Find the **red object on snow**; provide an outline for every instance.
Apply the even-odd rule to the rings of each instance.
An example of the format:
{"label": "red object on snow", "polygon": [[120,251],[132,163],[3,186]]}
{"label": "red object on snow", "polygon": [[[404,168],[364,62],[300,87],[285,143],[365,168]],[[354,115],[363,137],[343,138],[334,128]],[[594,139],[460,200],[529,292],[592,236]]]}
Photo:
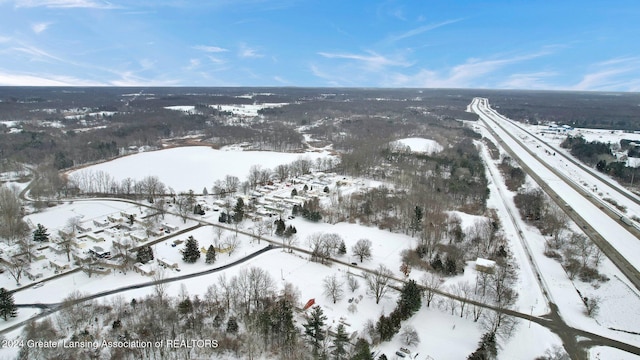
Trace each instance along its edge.
{"label": "red object on snow", "polygon": [[314,305],[315,303],[315,299],[310,299],[305,305],[303,308],[303,311],[308,309],[310,307]]}

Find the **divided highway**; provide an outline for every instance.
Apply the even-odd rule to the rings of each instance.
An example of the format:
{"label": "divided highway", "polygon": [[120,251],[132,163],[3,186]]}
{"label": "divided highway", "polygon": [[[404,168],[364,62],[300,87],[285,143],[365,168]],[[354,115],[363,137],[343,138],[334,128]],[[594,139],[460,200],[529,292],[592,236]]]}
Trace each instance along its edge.
{"label": "divided highway", "polygon": [[640,252],[640,241],[634,234],[637,230],[623,224],[609,213],[605,212],[606,207],[602,209],[598,201],[593,199],[589,193],[552,167],[539,159],[536,153],[530,149],[517,137],[503,127],[505,118],[490,108],[487,99],[475,98],[470,106],[471,110],[479,115],[480,119],[503,147],[541,187],[567,214],[576,224],[580,225],[585,233],[620,270],[636,288],[640,291],[640,260],[636,257]]}

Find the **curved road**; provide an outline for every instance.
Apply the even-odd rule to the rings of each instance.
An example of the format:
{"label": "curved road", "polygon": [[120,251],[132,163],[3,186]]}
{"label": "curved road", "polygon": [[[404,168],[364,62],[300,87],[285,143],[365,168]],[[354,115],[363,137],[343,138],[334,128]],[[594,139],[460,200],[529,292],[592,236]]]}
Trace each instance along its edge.
{"label": "curved road", "polygon": [[[242,258],[222,266],[202,271],[159,280],[146,282],[122,287],[110,290],[100,292],[77,299],[71,303],[65,305],[71,305],[119,293],[141,288],[153,286],[160,284],[174,282],[197,277],[203,276],[222,271],[245,262],[271,250],[279,248],[280,247],[270,244],[265,247]],[[42,313],[21,322],[0,330],[0,335],[11,331],[23,326],[27,323],[49,315],[59,310],[63,307],[63,303],[49,303],[47,304],[39,303],[33,304],[16,304],[17,307],[24,308],[39,308],[44,310]]]}
{"label": "curved road", "polygon": [[[593,346],[606,346],[616,348],[640,356],[640,347],[571,327],[566,324],[559,315],[555,304],[550,303],[550,313],[541,317],[506,309],[460,297],[437,289],[432,289],[433,293],[502,313],[525,320],[534,322],[549,329],[560,337],[572,359],[586,359],[586,349]],[[280,247],[279,242],[265,237],[261,239],[271,244],[266,247],[241,259],[220,267],[199,272],[161,280],[161,283],[173,282],[195,277],[202,276],[227,269],[231,267],[247,261],[266,252]],[[0,331],[1,334],[14,330],[29,322],[49,315],[61,309],[62,304],[58,303],[51,304],[19,304],[18,307],[34,307],[44,309],[42,313],[20,323],[11,326]],[[78,303],[126,291],[155,285],[157,282],[152,281],[97,293],[78,300]],[[330,259],[331,262],[370,273],[375,271],[359,267],[338,259]],[[236,231],[235,229],[218,224],[190,217],[190,219],[198,222],[198,227],[204,224],[222,227],[231,231]],[[107,200],[128,202],[136,205],[147,206],[128,199],[107,198]],[[293,251],[311,255],[309,250],[297,247],[288,247]],[[247,231],[236,230],[240,233],[255,238],[255,235]],[[392,277],[393,280],[401,284],[406,283],[405,279]],[[98,199],[74,199],[74,201],[81,200],[100,200]],[[578,341],[578,337],[585,338]],[[542,289],[546,287],[541,283]]]}

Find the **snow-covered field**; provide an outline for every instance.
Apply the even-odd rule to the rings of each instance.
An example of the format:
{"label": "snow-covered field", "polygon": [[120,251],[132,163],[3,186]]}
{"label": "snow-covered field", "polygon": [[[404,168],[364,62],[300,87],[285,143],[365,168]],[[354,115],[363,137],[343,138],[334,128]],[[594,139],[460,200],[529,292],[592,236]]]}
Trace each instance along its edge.
{"label": "snow-covered field", "polygon": [[397,140],[396,142],[403,146],[408,147],[411,152],[418,153],[423,153],[430,154],[439,152],[443,150],[443,146],[434,140],[430,139],[415,137],[411,138],[406,138]]}
{"label": "snow-covered field", "polygon": [[[518,218],[510,221],[507,210],[515,208],[502,186],[502,178],[485,152],[494,181],[490,182],[490,198],[487,205],[495,209],[500,217],[513,254],[520,268],[516,290],[519,295],[515,310],[541,316],[549,311],[534,268],[530,265],[526,248],[530,249],[550,296],[558,305],[565,321],[570,325],[637,345],[640,341],[637,335],[612,331],[609,327],[629,331],[637,331],[637,320],[640,316],[640,295],[623,281],[617,269],[606,259],[601,266],[603,273],[609,274],[611,280],[595,289],[588,284],[569,281],[560,264],[544,256],[544,237]],[[118,181],[128,177],[138,180],[153,174],[168,186],[179,192],[191,189],[198,193],[226,175],[232,175],[244,180],[253,164],[269,169],[305,157],[311,160],[329,156],[325,151],[301,154],[249,151],[232,148],[217,150],[203,146],[140,153],[78,170],[72,173],[104,171]],[[204,295],[208,285],[214,283],[222,273],[229,279],[243,269],[255,266],[267,270],[280,288],[288,281],[299,288],[302,303],[312,298],[324,309],[330,327],[335,327],[339,322],[347,323],[348,332],[362,332],[366,321],[389,313],[395,307],[398,293],[391,291],[378,305],[366,292],[363,279],[359,278],[360,288],[353,293],[345,287],[345,298],[334,304],[323,294],[322,283],[325,277],[336,274],[342,279],[348,271],[360,276],[362,272],[343,265],[323,265],[311,262],[306,254],[275,249],[221,272],[171,283],[168,287],[169,294],[178,295],[184,287],[192,295]],[[416,245],[416,239],[409,236],[351,223],[313,223],[299,217],[286,220],[287,225],[296,226],[297,247],[309,249],[308,238],[314,233],[337,233],[345,242],[348,252],[340,260],[374,270],[381,263],[390,269],[395,277],[402,278],[400,252]],[[416,358],[450,359],[465,358],[474,350],[484,329],[470,318],[444,312],[434,305],[430,309],[424,307],[404,324],[416,327],[421,343],[409,348]],[[194,265],[182,262],[180,251],[184,245],[172,246],[175,240],[185,240],[189,235],[198,240],[200,247],[207,248],[217,237],[216,230],[208,222],[217,224],[217,212],[210,211],[204,216],[184,223],[177,216],[167,215],[165,222],[191,231],[167,239],[152,246],[156,258],[179,264],[179,270],[165,269],[164,277],[173,277],[195,273],[228,264],[265,247],[265,240],[259,244],[248,235],[238,234],[239,247],[231,253],[219,253],[215,265],[205,265],[204,256]],[[73,290],[91,294],[126,286],[149,282],[151,278],[132,271],[123,272],[116,270],[107,275],[88,275],[81,271],[47,281],[45,285],[15,292],[16,303],[59,302]],[[68,203],[27,216],[31,224],[43,223],[52,232],[63,227],[69,218],[78,216],[84,224],[103,220],[108,215],[130,212],[142,215],[146,209],[125,202],[95,200]],[[559,338],[544,327],[520,321],[513,337],[500,343],[499,359],[524,359],[542,355],[547,348],[561,343]],[[397,141],[415,152],[433,153],[442,150],[442,146],[433,140],[421,138],[408,138]],[[601,313],[594,319],[587,317],[576,287],[584,294],[595,295],[602,297]],[[362,237],[372,241],[372,258],[361,263],[351,253],[351,247]],[[470,261],[462,275],[446,279],[443,289],[463,281],[473,283],[475,279],[474,263]],[[393,359],[397,350],[403,345],[398,335],[392,340],[372,349]],[[591,357],[628,359],[627,353],[599,346],[591,350]],[[344,178],[341,194],[346,194],[371,185],[369,181]],[[140,297],[153,293],[153,286],[148,286],[110,296]],[[458,212],[464,228],[471,227],[478,217]],[[34,310],[22,309],[19,318],[0,326],[5,327],[35,314]],[[13,289],[16,283],[7,273],[0,277],[0,285]],[[285,184],[276,184],[281,187],[266,197],[276,194],[286,199],[291,191]],[[255,224],[246,219],[239,229],[251,232]],[[336,181],[334,173],[324,179],[333,192]],[[221,236],[222,242],[236,232],[228,227]],[[419,281],[423,273],[415,269],[409,277]],[[330,204],[329,195],[322,194],[325,207]],[[516,237],[520,228],[527,246]],[[201,197],[208,205],[213,203],[212,197]],[[160,271],[154,260],[149,268]],[[244,106],[245,111],[258,111],[250,106]],[[184,106],[172,110],[189,111]],[[280,239],[266,235],[278,244]],[[7,355],[0,349],[0,357]]]}
{"label": "snow-covered field", "polygon": [[[284,106],[289,104],[287,103],[263,103],[261,104],[241,104],[211,105],[209,106],[223,112],[229,112],[236,116],[243,117],[255,117],[259,115],[258,111],[262,109],[269,108],[275,108]],[[183,112],[188,113],[195,113],[195,106],[168,106],[165,109]]]}
{"label": "snow-covered field", "polygon": [[258,151],[243,151],[235,149],[219,150],[204,146],[174,148],[136,154],[123,157],[107,162],[94,165],[71,172],[70,176],[83,172],[93,172],[102,171],[108,173],[118,182],[125,178],[129,177],[135,180],[140,180],[147,176],[157,176],[167,186],[178,192],[193,190],[198,193],[205,187],[210,189],[215,180],[222,179],[226,175],[236,176],[242,181],[247,177],[250,167],[254,165],[272,169],[278,165],[290,163],[301,158],[312,160],[328,156],[327,153],[312,152],[304,153],[289,153]]}

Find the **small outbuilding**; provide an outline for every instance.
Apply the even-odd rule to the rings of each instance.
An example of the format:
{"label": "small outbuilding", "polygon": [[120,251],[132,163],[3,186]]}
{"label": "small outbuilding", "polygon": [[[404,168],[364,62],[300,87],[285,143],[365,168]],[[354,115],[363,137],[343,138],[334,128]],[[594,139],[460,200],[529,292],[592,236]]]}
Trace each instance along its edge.
{"label": "small outbuilding", "polygon": [[488,273],[493,273],[496,265],[495,261],[482,258],[477,258],[476,261],[476,267],[475,265],[476,270],[481,272]]}

